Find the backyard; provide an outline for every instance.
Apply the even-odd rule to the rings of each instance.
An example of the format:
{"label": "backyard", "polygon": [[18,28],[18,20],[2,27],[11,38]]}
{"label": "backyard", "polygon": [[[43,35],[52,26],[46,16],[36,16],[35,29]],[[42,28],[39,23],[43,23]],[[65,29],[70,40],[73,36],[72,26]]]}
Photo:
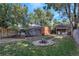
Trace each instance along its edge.
{"label": "backyard", "polygon": [[79,55],[79,3],[36,3],[38,4],[32,3],[34,4],[28,3],[30,4],[26,3],[16,3],[12,4],[4,3],[5,4],[0,4],[0,56],[71,56],[75,55],[75,56]]}
{"label": "backyard", "polygon": [[77,48],[74,41],[71,37],[68,37],[60,38],[60,35],[59,38],[54,37],[56,38],[52,37],[51,36],[51,40],[52,40],[56,42],[54,45],[48,46],[34,46],[32,43],[33,40],[25,39],[27,40],[16,41],[2,44],[4,43],[1,43],[0,46],[0,55],[4,55],[8,56],[8,55],[13,56],[17,55],[15,56],[68,56],[77,55],[78,53]]}

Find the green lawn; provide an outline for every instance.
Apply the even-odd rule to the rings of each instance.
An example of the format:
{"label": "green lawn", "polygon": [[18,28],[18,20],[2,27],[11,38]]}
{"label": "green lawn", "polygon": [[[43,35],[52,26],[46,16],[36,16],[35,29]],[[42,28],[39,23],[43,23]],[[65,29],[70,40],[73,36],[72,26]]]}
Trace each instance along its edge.
{"label": "green lawn", "polygon": [[76,47],[74,42],[72,38],[68,37],[60,39],[54,39],[55,42],[56,40],[56,44],[55,44],[51,46],[46,46],[42,47],[38,46],[33,46],[31,43],[31,42],[24,41],[14,42],[2,44],[0,44],[0,55],[8,55],[12,56],[10,55],[21,56],[64,56],[75,55],[76,51]]}

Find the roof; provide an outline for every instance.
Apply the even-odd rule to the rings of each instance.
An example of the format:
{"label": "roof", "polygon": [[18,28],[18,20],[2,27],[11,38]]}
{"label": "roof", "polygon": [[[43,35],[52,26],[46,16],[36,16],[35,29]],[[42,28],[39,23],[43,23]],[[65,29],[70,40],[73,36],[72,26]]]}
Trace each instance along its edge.
{"label": "roof", "polygon": [[42,27],[40,25],[36,24],[29,24],[29,26],[31,26]]}
{"label": "roof", "polygon": [[66,25],[60,24],[62,25],[58,25],[57,24],[56,29],[69,29],[70,27],[70,25]]}
{"label": "roof", "polygon": [[29,27],[29,30],[36,29],[38,30],[42,28],[40,27]]}

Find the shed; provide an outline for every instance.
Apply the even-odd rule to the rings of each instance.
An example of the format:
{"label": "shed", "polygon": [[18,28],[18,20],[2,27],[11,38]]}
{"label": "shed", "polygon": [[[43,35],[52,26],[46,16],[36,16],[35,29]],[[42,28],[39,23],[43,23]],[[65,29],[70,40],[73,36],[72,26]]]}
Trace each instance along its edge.
{"label": "shed", "polygon": [[57,25],[56,28],[56,34],[63,34],[67,35],[70,31],[70,27],[71,29],[70,25],[66,25],[60,24],[62,25]]}

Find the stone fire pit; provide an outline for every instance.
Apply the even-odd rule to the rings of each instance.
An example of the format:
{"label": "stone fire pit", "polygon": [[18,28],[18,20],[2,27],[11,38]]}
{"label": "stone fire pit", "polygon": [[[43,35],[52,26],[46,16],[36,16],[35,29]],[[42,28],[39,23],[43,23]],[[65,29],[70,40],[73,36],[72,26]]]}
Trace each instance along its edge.
{"label": "stone fire pit", "polygon": [[38,46],[46,46],[55,44],[55,42],[50,39],[48,40],[43,39],[45,40],[42,39],[41,40],[37,40],[32,42],[33,45]]}

